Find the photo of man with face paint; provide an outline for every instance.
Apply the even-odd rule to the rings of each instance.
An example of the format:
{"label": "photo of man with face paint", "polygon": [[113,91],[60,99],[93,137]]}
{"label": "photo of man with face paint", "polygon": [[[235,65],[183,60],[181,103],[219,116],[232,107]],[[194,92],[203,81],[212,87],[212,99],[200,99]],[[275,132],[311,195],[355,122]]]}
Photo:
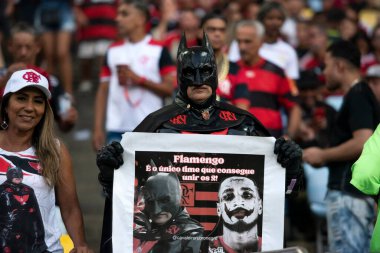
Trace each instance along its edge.
{"label": "photo of man with face paint", "polygon": [[259,222],[261,226],[261,216],[263,207],[262,202],[257,185],[252,179],[246,177],[234,176],[225,179],[220,185],[218,196],[217,210],[220,221],[223,225],[223,234],[215,238],[209,245],[209,252],[217,252],[240,253],[256,252],[261,250],[261,232],[258,228]]}
{"label": "photo of man with face paint", "polygon": [[134,218],[135,225],[134,228],[134,252],[145,253],[198,253],[200,248],[201,240],[197,239],[203,236],[203,228],[198,221],[191,219],[187,211],[181,205],[181,185],[175,173],[158,173],[149,177],[141,188],[142,199],[144,207],[141,212],[136,212]]}

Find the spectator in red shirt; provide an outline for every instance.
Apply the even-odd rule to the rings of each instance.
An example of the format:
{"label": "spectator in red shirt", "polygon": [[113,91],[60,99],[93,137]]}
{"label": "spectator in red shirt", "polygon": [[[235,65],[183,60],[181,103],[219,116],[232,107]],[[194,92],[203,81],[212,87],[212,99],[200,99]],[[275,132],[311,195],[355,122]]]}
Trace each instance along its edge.
{"label": "spectator in red shirt", "polygon": [[295,98],[291,91],[291,87],[283,69],[259,56],[259,49],[263,41],[264,29],[260,22],[248,20],[239,22],[236,29],[236,38],[241,56],[241,60],[238,63],[241,68],[238,74],[236,87],[234,93],[236,104],[240,108],[248,110],[260,120],[273,136],[278,137],[284,134],[281,115],[281,108],[285,108],[288,115],[288,123],[286,133],[289,137],[293,137],[296,133],[301,119],[301,111],[295,100]]}
{"label": "spectator in red shirt", "polygon": [[79,91],[90,91],[93,86],[92,81],[93,79],[91,74],[93,73],[94,67],[99,68],[104,59],[104,56],[108,47],[116,38],[117,34],[117,30],[115,21],[117,9],[118,0],[76,0],[75,10],[74,8],[78,27],[77,31],[78,43],[78,56],[80,63],[80,80]]}
{"label": "spectator in red shirt", "polygon": [[[178,21],[178,25],[177,29],[172,30],[168,31],[167,27],[169,19],[170,18],[166,16],[175,16],[175,9],[174,7],[169,10],[163,9],[165,10],[165,15],[157,28],[153,31],[153,37],[158,40],[164,42],[164,44],[168,49],[173,60],[176,60],[177,51],[181,36],[184,31],[186,33],[188,46],[193,46],[197,45],[197,41],[199,25],[200,21],[198,17],[193,9],[187,9],[180,11]],[[167,12],[171,12],[172,14],[166,13]]]}
{"label": "spectator in red shirt", "polygon": [[327,32],[327,27],[321,24],[314,22],[316,23],[311,23],[308,27],[309,50],[304,56],[300,58],[299,62],[299,66],[301,71],[311,71],[316,74],[321,82],[323,83],[325,82],[323,74],[324,58],[325,58],[326,50],[329,44]]}

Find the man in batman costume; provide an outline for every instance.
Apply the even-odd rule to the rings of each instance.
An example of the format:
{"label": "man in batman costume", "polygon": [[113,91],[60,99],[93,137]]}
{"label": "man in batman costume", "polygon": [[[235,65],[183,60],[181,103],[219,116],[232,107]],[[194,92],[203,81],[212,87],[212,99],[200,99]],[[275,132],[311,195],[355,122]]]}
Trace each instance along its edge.
{"label": "man in batman costume", "polygon": [[[248,112],[226,103],[216,100],[216,89],[218,84],[216,63],[212,48],[205,33],[201,46],[187,48],[185,34],[181,39],[177,56],[177,78],[179,90],[173,103],[149,115],[136,127],[135,132],[180,133],[215,134],[253,136],[271,136],[265,127],[252,115]],[[97,165],[100,169],[99,180],[102,185],[107,196],[105,206],[101,247],[101,252],[112,252],[111,238],[112,232],[112,196],[113,170],[119,168],[123,163],[122,155],[123,149],[119,142],[114,142],[100,149],[97,155]],[[277,156],[277,160],[286,170],[286,177],[287,193],[291,193],[294,189],[298,189],[302,176],[301,162],[302,158],[302,150],[297,144],[290,140],[286,140],[281,137],[276,140],[274,147],[274,152]],[[184,252],[179,249],[167,252]]]}

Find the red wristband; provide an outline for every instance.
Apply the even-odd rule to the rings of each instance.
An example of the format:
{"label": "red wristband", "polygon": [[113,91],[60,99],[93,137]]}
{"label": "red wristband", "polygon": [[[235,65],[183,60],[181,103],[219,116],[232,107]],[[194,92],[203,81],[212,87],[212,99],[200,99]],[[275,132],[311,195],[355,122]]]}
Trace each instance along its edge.
{"label": "red wristband", "polygon": [[144,84],[146,80],[146,78],[142,76],[141,76],[139,80],[138,81],[139,86],[140,85],[144,85]]}

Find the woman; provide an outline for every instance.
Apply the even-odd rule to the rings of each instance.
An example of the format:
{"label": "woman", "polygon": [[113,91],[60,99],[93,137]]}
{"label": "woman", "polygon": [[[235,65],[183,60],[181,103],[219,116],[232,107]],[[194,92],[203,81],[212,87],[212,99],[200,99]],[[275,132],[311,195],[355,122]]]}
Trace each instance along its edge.
{"label": "woman", "polygon": [[53,134],[53,115],[48,100],[51,96],[46,77],[31,69],[27,69],[14,72],[6,85],[1,105],[0,114],[2,119],[0,135],[0,245],[0,252],[63,252],[59,239],[61,234],[59,226],[60,218],[54,210],[56,201],[59,204],[63,221],[75,247],[70,253],[78,253],[93,252],[88,248],[85,238],[83,220],[77,196],[71,160],[67,148]]}

